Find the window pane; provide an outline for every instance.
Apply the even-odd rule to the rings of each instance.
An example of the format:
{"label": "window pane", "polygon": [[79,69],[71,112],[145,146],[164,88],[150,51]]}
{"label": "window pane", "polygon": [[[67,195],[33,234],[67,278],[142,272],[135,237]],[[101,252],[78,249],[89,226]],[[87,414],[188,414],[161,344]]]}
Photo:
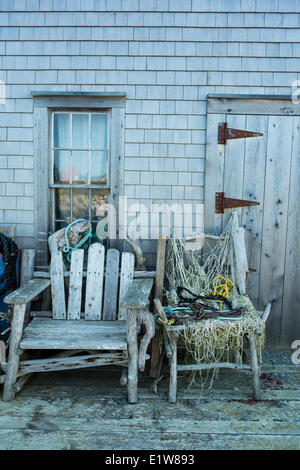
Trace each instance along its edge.
{"label": "window pane", "polygon": [[73,220],[80,219],[88,219],[89,217],[89,212],[88,193],[89,189],[73,189],[72,192],[73,213],[72,216]]}
{"label": "window pane", "polygon": [[88,151],[72,151],[72,182],[75,184],[87,184],[88,182],[88,170],[89,166],[88,159]]}
{"label": "window pane", "polygon": [[104,211],[101,211],[101,206],[105,204],[107,204],[107,199],[108,193],[103,190],[91,190],[91,219],[95,221],[96,221],[101,219],[101,215]]}
{"label": "window pane", "polygon": [[91,184],[107,184],[107,151],[92,151],[91,154]]}
{"label": "window pane", "polygon": [[55,190],[55,219],[58,220],[64,220],[70,223],[71,210],[70,197],[70,190],[68,189],[64,189],[60,188]]}
{"label": "window pane", "polygon": [[91,148],[106,149],[107,147],[107,115],[103,114],[92,114],[91,117]]}
{"label": "window pane", "polygon": [[71,168],[70,161],[70,153],[69,151],[61,150],[54,150],[54,183],[61,183],[68,184],[70,181],[70,172]]}
{"label": "window pane", "polygon": [[66,148],[70,147],[70,118],[69,114],[54,114],[54,147],[57,148]]}
{"label": "window pane", "polygon": [[85,149],[89,148],[89,114],[72,114],[72,148],[85,148]]}

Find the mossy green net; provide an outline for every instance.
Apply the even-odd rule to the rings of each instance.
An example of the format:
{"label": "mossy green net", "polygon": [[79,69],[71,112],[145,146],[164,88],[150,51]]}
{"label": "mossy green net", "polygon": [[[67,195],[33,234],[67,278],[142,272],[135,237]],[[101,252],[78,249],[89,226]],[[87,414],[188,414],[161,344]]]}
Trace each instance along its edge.
{"label": "mossy green net", "polygon": [[[196,321],[184,322],[184,328],[179,332],[187,353],[187,361],[195,363],[232,362],[232,353],[237,352],[243,353],[245,335],[254,335],[259,359],[260,361],[265,339],[265,325],[259,313],[254,307],[248,295],[241,295],[236,285],[235,268],[235,258],[232,237],[232,228],[233,218],[231,218],[223,233],[215,240],[205,238],[201,249],[193,249],[182,239],[171,238],[168,244],[166,260],[166,274],[170,288],[166,292],[166,296],[169,306],[174,307],[178,306],[177,286],[182,286],[187,288],[197,295],[209,295],[213,289],[213,281],[215,277],[220,275],[233,281],[234,287],[230,289],[228,300],[232,303],[232,308],[243,307],[245,312],[240,319],[229,320],[207,319]],[[211,369],[211,384],[218,371],[217,369]],[[195,371],[190,377],[190,383],[194,382],[196,375]],[[204,377],[208,378],[207,370],[205,374],[201,373],[202,383]]]}

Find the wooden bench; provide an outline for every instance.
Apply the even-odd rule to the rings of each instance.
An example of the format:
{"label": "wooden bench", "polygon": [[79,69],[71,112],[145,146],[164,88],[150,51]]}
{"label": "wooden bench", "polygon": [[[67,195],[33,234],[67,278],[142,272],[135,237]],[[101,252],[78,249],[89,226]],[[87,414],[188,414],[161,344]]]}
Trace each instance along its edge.
{"label": "wooden bench", "polygon": [[[84,250],[80,249],[73,251],[71,260],[68,290],[64,270],[62,253],[58,251],[52,254],[51,261],[50,278],[35,278],[19,289],[5,297],[5,302],[14,306],[8,363],[4,368],[6,373],[5,377],[3,397],[4,401],[12,400],[33,372],[62,370],[113,364],[123,366],[128,372],[122,375],[122,384],[127,383],[128,399],[129,403],[135,403],[137,399],[138,364],[137,323],[136,317],[138,312],[148,310],[150,292],[154,280],[150,278],[134,279],[134,253],[123,252],[121,256],[121,269],[119,274],[120,254],[117,249],[108,249],[106,257],[104,246],[98,242],[89,247],[86,274],[85,296],[83,277]],[[32,320],[24,327],[26,305],[50,286],[51,287],[52,303],[51,319],[48,315],[31,312]],[[20,360],[20,356],[24,350],[60,350],[58,354],[46,359]]]}

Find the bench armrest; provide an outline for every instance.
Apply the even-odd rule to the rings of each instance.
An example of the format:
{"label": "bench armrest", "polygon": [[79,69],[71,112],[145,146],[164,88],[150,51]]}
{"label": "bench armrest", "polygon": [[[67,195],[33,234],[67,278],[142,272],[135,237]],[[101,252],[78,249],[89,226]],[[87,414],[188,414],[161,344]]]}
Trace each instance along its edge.
{"label": "bench armrest", "polygon": [[8,304],[21,304],[30,302],[33,299],[50,285],[50,279],[41,279],[37,278],[30,280],[25,286],[21,287],[9,294],[4,298],[4,302]]}
{"label": "bench armrest", "polygon": [[137,310],[146,308],[149,302],[149,298],[153,283],[153,279],[149,278],[143,279],[134,279],[121,303],[121,307],[126,309]]}

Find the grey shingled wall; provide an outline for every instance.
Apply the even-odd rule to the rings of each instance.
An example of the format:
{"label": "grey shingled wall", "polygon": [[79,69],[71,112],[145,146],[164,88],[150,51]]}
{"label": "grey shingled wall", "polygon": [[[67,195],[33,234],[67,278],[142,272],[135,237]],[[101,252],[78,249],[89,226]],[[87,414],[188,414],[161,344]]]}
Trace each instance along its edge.
{"label": "grey shingled wall", "polygon": [[0,79],[6,83],[6,103],[0,106],[0,222],[17,224],[17,240],[22,247],[33,247],[34,227],[33,101],[30,94],[32,90],[52,91],[126,91],[125,170],[125,193],[129,200],[147,204],[151,201],[203,201],[206,113],[206,97],[208,93],[234,93],[289,94],[292,81],[299,77],[300,57],[299,0],[0,0]]}

